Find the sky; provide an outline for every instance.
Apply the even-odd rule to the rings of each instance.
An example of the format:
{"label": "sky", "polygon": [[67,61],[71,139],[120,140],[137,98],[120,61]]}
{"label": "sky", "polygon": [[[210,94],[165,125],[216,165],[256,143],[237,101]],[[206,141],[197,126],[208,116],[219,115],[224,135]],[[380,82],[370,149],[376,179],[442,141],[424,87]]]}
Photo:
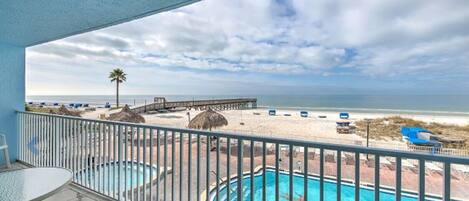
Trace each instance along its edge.
{"label": "sky", "polygon": [[127,73],[127,81],[121,88],[121,93],[130,95],[183,94],[189,95],[232,94],[437,94],[469,94],[469,35],[469,0],[442,1],[438,0],[357,0],[353,1],[347,0],[204,0],[192,5],[107,28],[27,48],[26,56],[26,95],[111,95],[115,93],[115,85],[107,78],[112,69],[119,67]]}

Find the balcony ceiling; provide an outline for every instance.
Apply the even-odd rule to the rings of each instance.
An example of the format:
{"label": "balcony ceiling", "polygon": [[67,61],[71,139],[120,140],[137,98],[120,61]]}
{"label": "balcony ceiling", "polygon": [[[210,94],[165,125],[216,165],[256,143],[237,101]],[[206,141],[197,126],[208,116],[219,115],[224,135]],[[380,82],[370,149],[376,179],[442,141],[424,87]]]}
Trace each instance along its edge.
{"label": "balcony ceiling", "polygon": [[94,0],[2,0],[0,3],[0,43],[27,47],[77,34],[102,28],[172,9],[179,7],[198,1],[199,0]]}

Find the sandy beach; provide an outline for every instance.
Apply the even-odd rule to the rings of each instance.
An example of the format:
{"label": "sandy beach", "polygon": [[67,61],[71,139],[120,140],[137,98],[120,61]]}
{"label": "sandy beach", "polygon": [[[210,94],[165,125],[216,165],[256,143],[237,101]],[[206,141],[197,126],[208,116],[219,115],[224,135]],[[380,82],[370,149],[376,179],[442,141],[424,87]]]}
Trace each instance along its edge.
{"label": "sandy beach", "polygon": [[[333,111],[309,111],[309,116],[305,118],[300,116],[300,110],[277,110],[275,116],[268,115],[268,109],[248,109],[244,110],[229,110],[217,111],[225,116],[229,123],[224,127],[213,130],[217,131],[283,138],[292,138],[313,141],[346,144],[364,144],[366,139],[355,134],[338,134],[336,130],[336,122],[341,120],[339,117],[339,112]],[[379,118],[395,116],[399,116],[427,122],[435,122],[447,124],[461,125],[465,125],[469,123],[469,116],[420,114],[383,113],[350,112],[349,122],[353,122],[367,118]],[[192,110],[183,110],[174,112],[151,114],[143,114],[147,124],[183,128],[187,128],[189,117],[193,118],[202,111]],[[403,141],[393,140],[383,140],[387,142],[386,144],[371,140],[371,145],[394,147],[405,145]],[[84,113],[82,116],[86,118],[98,118],[99,114],[107,114],[115,112],[117,110],[97,109],[97,111]],[[319,116],[326,116],[326,118],[319,118]]]}

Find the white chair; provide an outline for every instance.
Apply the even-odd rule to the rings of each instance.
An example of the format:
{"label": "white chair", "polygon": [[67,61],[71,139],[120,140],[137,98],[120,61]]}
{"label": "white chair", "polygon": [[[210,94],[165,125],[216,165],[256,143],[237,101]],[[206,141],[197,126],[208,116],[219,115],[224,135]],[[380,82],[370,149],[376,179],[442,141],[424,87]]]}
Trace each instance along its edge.
{"label": "white chair", "polygon": [[6,162],[6,166],[7,168],[11,168],[10,160],[9,157],[8,146],[6,142],[6,136],[4,134],[0,134],[0,151],[3,151],[4,155],[4,158]]}

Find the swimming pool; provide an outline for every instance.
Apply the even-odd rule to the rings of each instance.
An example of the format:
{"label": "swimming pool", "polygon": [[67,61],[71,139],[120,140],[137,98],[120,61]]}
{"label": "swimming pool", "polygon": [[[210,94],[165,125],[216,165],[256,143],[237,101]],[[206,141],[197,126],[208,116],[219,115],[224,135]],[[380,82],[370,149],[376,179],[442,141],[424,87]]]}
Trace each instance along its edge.
{"label": "swimming pool", "polygon": [[[144,173],[145,171],[145,182],[149,183],[150,181],[156,179],[157,175],[157,167],[146,164],[136,162],[126,161],[128,162],[123,161],[121,167],[120,178],[119,175],[119,162],[111,162],[98,166],[94,169],[87,169],[80,171],[75,174],[75,178],[77,181],[81,181],[86,185],[90,185],[92,188],[95,183],[95,190],[100,191],[104,191],[105,194],[113,194],[118,191],[118,186],[119,178],[121,179],[120,182],[121,192],[125,191],[125,186],[127,186],[127,190],[143,185]],[[152,172],[153,179],[150,176],[150,172]]]}
{"label": "swimming pool", "polygon": [[[286,201],[289,199],[289,173],[284,171],[279,171],[279,182],[280,201]],[[266,200],[275,200],[275,171],[271,169],[266,169]],[[293,196],[294,200],[301,200],[304,194],[304,175],[294,174],[293,179]],[[319,178],[312,176],[308,177],[308,200],[319,200]],[[336,201],[336,185],[335,181],[324,179],[324,201]],[[341,187],[342,201],[353,201],[355,193],[354,185],[347,182],[343,182]],[[262,189],[263,185],[262,178],[262,171],[254,175],[254,200],[262,200]],[[360,189],[360,201],[374,201],[374,188],[362,187]],[[245,175],[243,179],[243,200],[250,201],[250,186],[251,178],[249,175]],[[380,193],[380,200],[390,201],[395,200],[395,195],[393,191],[381,190]],[[231,182],[230,200],[236,200],[237,196],[237,183],[235,177]],[[220,186],[220,201],[227,201],[227,193],[226,182]],[[416,194],[403,193],[401,199],[403,201],[418,201]],[[216,201],[216,193],[213,189],[210,194],[210,201]],[[442,199],[426,198],[429,201],[440,200]]]}

